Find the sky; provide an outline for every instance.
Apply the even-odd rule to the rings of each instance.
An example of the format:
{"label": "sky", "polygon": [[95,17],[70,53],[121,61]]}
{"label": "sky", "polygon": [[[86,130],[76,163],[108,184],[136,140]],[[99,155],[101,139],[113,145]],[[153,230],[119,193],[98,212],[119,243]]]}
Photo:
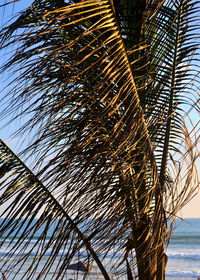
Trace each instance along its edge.
{"label": "sky", "polygon": [[200,218],[200,194],[199,190],[197,194],[190,202],[189,201],[187,205],[183,207],[181,211],[176,215],[179,216],[183,218]]}
{"label": "sky", "polygon": [[[6,121],[6,120],[2,121],[1,119],[0,126],[0,133],[1,137],[6,143],[10,148],[14,150],[14,152],[18,153],[20,149],[20,143],[21,139],[17,137],[11,137],[12,134],[15,130],[20,124],[21,123],[16,122],[5,127],[2,127],[3,122],[5,125]],[[200,192],[198,192],[198,194],[176,215],[184,218],[200,218]],[[0,19],[2,20],[1,25],[7,21],[14,10],[15,12],[18,10],[24,9],[29,1],[27,1],[21,0],[13,6],[14,5],[9,5],[4,8],[0,8]],[[0,78],[0,90],[2,90],[4,82],[3,81],[7,78],[5,75],[1,75]],[[1,107],[2,109],[2,105],[1,103]],[[2,0],[5,2],[7,1]]]}

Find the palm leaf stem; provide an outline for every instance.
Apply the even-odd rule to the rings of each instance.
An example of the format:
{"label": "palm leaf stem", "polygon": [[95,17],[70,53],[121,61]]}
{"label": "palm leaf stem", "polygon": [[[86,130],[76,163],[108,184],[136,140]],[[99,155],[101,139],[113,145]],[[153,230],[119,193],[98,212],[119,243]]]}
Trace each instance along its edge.
{"label": "palm leaf stem", "polygon": [[179,43],[179,35],[181,22],[182,6],[182,0],[181,2],[178,14],[178,26],[176,34],[175,44],[174,53],[173,65],[172,74],[171,89],[169,103],[168,115],[167,119],[166,130],[163,152],[161,165],[160,176],[159,180],[162,188],[163,189],[165,181],[166,171],[168,155],[168,151],[170,136],[171,124],[173,113],[173,106],[175,87],[175,80],[177,64],[177,59]]}
{"label": "palm leaf stem", "polygon": [[[182,6],[182,2],[181,0],[178,12],[178,27],[176,33],[174,52],[173,64],[172,69],[171,92],[170,93],[169,106],[167,118],[166,130],[162,156],[160,174],[159,180],[161,188],[161,193],[157,194],[156,197],[156,205],[158,202],[158,196],[160,197],[161,201],[160,200],[161,206],[162,208],[163,206],[163,193],[166,175],[169,145],[170,138],[171,124],[172,119],[173,115],[173,105],[175,89],[175,81],[177,65],[177,59],[179,43],[179,37],[181,22]],[[157,279],[164,279],[164,275],[163,274],[165,270],[164,267],[167,265],[164,261],[164,246],[163,242],[161,242],[161,246],[158,251],[157,268],[158,266],[157,273]],[[164,217],[161,217],[161,224],[163,219],[164,218],[164,225],[160,225],[161,237],[164,238],[163,232],[165,232],[167,227],[165,213],[163,213]],[[162,211],[161,214],[162,215]]]}
{"label": "palm leaf stem", "polygon": [[[131,80],[136,98],[137,105],[139,109],[142,121],[142,127],[144,131],[144,135],[146,136],[147,145],[150,158],[150,160],[154,175],[154,183],[159,193],[160,185],[159,187],[158,173],[156,163],[156,161],[149,134],[144,116],[144,115],[141,104],[140,105],[140,100],[137,88],[135,82],[132,70],[130,61],[129,60],[129,56],[125,46],[120,27],[117,20],[115,9],[114,5],[113,0],[110,0],[110,5],[113,12],[113,15],[115,19],[115,23],[117,27],[120,38],[119,37],[120,43],[121,47],[122,45],[122,50],[124,54],[124,57],[126,61],[127,69],[128,69]],[[127,100],[127,103],[129,103],[129,100]]]}

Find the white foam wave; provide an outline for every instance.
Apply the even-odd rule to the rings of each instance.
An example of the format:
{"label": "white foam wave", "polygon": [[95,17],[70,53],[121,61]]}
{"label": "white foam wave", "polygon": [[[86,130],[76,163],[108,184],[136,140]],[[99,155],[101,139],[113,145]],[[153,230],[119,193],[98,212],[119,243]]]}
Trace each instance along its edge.
{"label": "white foam wave", "polygon": [[194,254],[186,253],[175,253],[173,254],[168,254],[168,257],[171,258],[183,258],[192,259],[199,260],[200,258],[200,253],[198,254],[192,253]]}
{"label": "white foam wave", "polygon": [[[11,251],[14,255],[17,254],[21,254],[21,250],[20,249],[26,244],[26,240],[25,239],[21,246],[17,249],[15,249],[15,246],[13,246],[15,243],[10,246],[8,246],[8,243],[10,242],[6,242],[0,249],[0,256],[2,255],[6,256],[5,255]],[[25,255],[29,253],[30,251],[30,256],[33,256],[40,253],[41,252],[41,248],[39,248],[39,244],[35,245],[36,241],[34,240],[29,243],[28,247],[24,250],[23,251],[22,255]],[[123,253],[120,250],[116,252],[116,250],[112,250],[107,254],[106,258],[110,259],[114,257],[114,258],[118,258],[122,257]],[[52,255],[52,251],[54,250],[54,246],[52,245],[45,251],[44,256],[48,256]],[[60,256],[63,254],[67,253],[69,249],[69,246],[63,248],[62,249],[61,247],[57,255]],[[85,254],[85,250],[83,249],[79,251],[82,255],[83,257]],[[100,257],[103,256],[101,253],[99,255]],[[12,249],[13,247],[13,251]]]}
{"label": "white foam wave", "polygon": [[[31,250],[31,248],[28,249],[24,250],[22,254],[22,255],[26,255],[27,254],[31,251],[31,252],[30,256],[34,256],[42,251],[35,248]],[[7,248],[3,247],[5,248],[1,248],[0,252],[0,256],[2,255],[6,256],[4,255],[8,254],[11,250],[12,252],[11,248]],[[47,249],[46,252],[45,251],[44,256],[48,256],[52,255],[52,250],[51,247],[48,251]],[[60,256],[64,253],[66,252],[67,254],[67,249],[61,249],[58,254],[58,256]],[[17,254],[21,254],[20,248],[19,250],[16,250],[12,253]]]}
{"label": "white foam wave", "polygon": [[167,271],[166,274],[167,277],[181,277],[185,278],[189,277],[194,278],[199,278],[200,276],[200,271],[190,271],[174,270],[169,270],[171,271]]}
{"label": "white foam wave", "polygon": [[190,259],[199,260],[200,258],[200,249],[198,248],[192,248],[194,249],[188,248],[189,249],[185,248],[174,248],[172,249],[167,251],[167,254],[169,258],[173,258]]}

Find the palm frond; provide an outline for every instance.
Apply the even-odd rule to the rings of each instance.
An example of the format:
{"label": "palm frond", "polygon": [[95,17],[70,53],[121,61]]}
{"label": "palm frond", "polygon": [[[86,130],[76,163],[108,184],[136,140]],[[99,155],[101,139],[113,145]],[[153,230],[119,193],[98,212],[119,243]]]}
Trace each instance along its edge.
{"label": "palm frond", "polygon": [[[186,0],[170,1],[123,1],[95,0],[73,1],[35,0],[12,24],[2,30],[0,37],[3,49],[18,44],[11,58],[1,70],[16,69],[19,75],[15,80],[15,85],[9,94],[14,101],[7,109],[7,114],[19,112],[18,116],[25,116],[26,121],[18,132],[20,135],[33,134],[31,145],[25,148],[26,155],[35,159],[35,168],[40,179],[65,212],[73,216],[78,227],[82,225],[83,236],[91,235],[90,244],[105,259],[114,247],[113,257],[120,252],[118,259],[111,269],[113,272],[117,266],[121,274],[126,274],[132,277],[130,271],[137,266],[139,275],[151,269],[149,276],[153,277],[158,249],[167,244],[172,230],[167,231],[167,222],[186,201],[191,198],[199,183],[195,164],[198,154],[199,139],[193,128],[187,130],[188,112],[193,107],[199,117],[199,108],[192,105],[198,103],[199,97],[192,85],[187,83],[194,75],[193,61],[192,57],[199,46],[192,38],[199,29],[198,3]],[[26,212],[30,201],[26,200],[20,209],[21,216],[30,215],[30,211]],[[66,229],[66,240],[71,238],[71,231]],[[13,166],[7,162],[4,169],[9,171]],[[36,188],[39,193],[33,191],[34,197],[40,197],[40,188]],[[12,204],[17,217],[19,211],[16,204]],[[33,202],[37,210],[42,205],[39,198],[39,204]],[[74,254],[80,249],[72,244]],[[67,225],[78,234],[67,219]],[[51,209],[47,211],[47,217],[53,213]],[[12,218],[12,213],[8,211],[8,217]],[[8,198],[14,195],[11,190]],[[105,235],[109,237],[105,243]],[[17,221],[12,227],[17,227]]]}
{"label": "palm frond", "polygon": [[[35,251],[32,263],[24,276],[31,279],[38,266],[38,264],[49,250],[52,252],[47,259],[45,265],[41,270],[38,279],[42,276],[47,275],[54,265],[54,272],[52,278],[57,279],[67,273],[68,266],[71,261],[84,246],[87,253],[84,258],[89,258],[89,255],[92,255],[99,267],[105,279],[110,279],[101,262],[91,245],[89,239],[92,237],[93,233],[87,238],[78,227],[76,219],[72,220],[62,206],[41,182],[30,170],[5,144],[1,139],[0,141],[0,185],[2,194],[0,198],[1,205],[7,202],[6,206],[1,214],[3,220],[0,227],[1,237],[1,246],[10,238],[12,245],[9,251],[4,255],[3,259],[13,258],[13,262],[6,267],[2,266],[6,272],[12,270],[14,266],[23,266],[27,260]],[[28,252],[27,247],[31,245],[32,241],[36,237],[37,241]],[[20,235],[22,238],[14,242],[15,238]],[[52,230],[50,239],[47,238],[50,230]],[[12,206],[9,205],[11,199]],[[56,260],[58,262],[55,267]]]}

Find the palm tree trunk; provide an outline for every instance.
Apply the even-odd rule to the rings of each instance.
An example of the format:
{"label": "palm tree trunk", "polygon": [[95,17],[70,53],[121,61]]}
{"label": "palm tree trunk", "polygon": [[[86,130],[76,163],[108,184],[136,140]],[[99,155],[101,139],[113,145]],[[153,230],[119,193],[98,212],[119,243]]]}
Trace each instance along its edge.
{"label": "palm tree trunk", "polygon": [[164,246],[162,245],[161,249],[158,251],[159,255],[158,254],[157,270],[157,278],[155,279],[160,280],[165,280],[165,274],[167,262],[167,256],[164,252]]}
{"label": "palm tree trunk", "polygon": [[144,261],[143,259],[141,262],[141,258],[142,250],[145,250],[148,245],[144,243],[142,247],[140,248],[136,248],[136,255],[138,262],[138,276],[139,280],[165,280],[165,274],[167,262],[167,256],[164,252],[164,249],[162,248],[155,254],[152,256],[151,256]]}
{"label": "palm tree trunk", "polygon": [[137,233],[137,239],[135,249],[137,261],[138,272],[138,276],[139,280],[157,280],[156,276],[157,268],[157,257],[155,253],[150,254],[149,252],[150,248],[149,244],[148,235],[149,230],[148,229],[148,224],[144,223],[139,229]]}

